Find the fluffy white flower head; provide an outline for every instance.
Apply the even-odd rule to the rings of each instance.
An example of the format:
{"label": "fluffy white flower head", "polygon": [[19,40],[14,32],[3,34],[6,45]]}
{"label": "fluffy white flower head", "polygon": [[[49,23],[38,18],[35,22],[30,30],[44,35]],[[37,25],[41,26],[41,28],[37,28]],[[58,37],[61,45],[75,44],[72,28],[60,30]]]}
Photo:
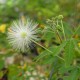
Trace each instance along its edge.
{"label": "fluffy white flower head", "polygon": [[27,48],[29,48],[31,45],[32,41],[34,41],[38,40],[37,33],[38,32],[37,28],[36,28],[38,24],[33,22],[32,20],[28,19],[27,20],[27,21],[20,20],[16,22],[16,21],[12,23],[12,27],[11,25],[9,32],[8,33],[8,38],[9,42],[12,46],[14,49],[19,50],[23,52],[25,52]]}

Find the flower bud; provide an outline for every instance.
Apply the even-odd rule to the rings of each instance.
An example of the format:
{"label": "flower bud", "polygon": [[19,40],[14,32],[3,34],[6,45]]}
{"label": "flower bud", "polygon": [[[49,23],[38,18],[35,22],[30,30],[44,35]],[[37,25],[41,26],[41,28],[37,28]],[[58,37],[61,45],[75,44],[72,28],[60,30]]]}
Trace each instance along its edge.
{"label": "flower bud", "polygon": [[59,19],[63,19],[63,15],[59,15],[58,18]]}

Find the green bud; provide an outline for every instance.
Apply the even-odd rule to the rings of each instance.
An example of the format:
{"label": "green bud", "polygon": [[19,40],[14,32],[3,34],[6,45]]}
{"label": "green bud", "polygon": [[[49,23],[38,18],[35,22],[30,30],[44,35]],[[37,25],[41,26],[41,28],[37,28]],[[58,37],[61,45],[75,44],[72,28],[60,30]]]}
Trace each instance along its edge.
{"label": "green bud", "polygon": [[57,25],[56,28],[57,30],[62,31],[62,29],[60,25]]}
{"label": "green bud", "polygon": [[58,28],[61,26],[59,25],[55,26]]}
{"label": "green bud", "polygon": [[63,15],[59,15],[58,18],[59,19],[63,19]]}

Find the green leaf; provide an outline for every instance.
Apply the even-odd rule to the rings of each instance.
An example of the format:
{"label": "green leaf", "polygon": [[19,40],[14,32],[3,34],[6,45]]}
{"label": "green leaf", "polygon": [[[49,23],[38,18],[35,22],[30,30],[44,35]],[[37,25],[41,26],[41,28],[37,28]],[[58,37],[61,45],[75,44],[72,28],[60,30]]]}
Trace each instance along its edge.
{"label": "green leaf", "polygon": [[[36,58],[37,61],[46,56],[48,56],[52,54],[46,50],[42,51],[44,52],[41,52],[39,56],[37,57]],[[48,49],[53,52],[56,48],[55,46],[52,46]]]}
{"label": "green leaf", "polygon": [[68,73],[68,71],[72,70],[74,67],[73,66],[65,67],[65,65],[62,65],[62,67],[60,67],[59,72],[61,74]]}
{"label": "green leaf", "polygon": [[53,56],[53,57],[58,55],[63,49],[65,46],[67,42],[68,41],[64,41],[61,45],[55,47],[55,46],[50,47],[49,50],[53,53],[51,53],[46,50],[41,53],[36,59],[37,59],[37,61],[46,56],[50,56],[49,55]]}
{"label": "green leaf", "polygon": [[64,79],[65,80],[78,80],[78,76],[79,78],[78,74],[79,72],[77,68],[75,69],[73,69],[73,70],[69,76]]}
{"label": "green leaf", "polygon": [[55,56],[59,54],[64,48],[67,42],[68,41],[65,41],[53,51],[53,55]]}
{"label": "green leaf", "polygon": [[67,43],[65,47],[65,55],[64,56],[66,67],[69,67],[72,62],[73,62],[74,56],[75,55],[74,52],[74,46],[73,39],[70,39]]}
{"label": "green leaf", "polygon": [[46,56],[46,58],[42,61],[40,62],[45,65],[48,64],[52,64],[54,60],[53,56]]}

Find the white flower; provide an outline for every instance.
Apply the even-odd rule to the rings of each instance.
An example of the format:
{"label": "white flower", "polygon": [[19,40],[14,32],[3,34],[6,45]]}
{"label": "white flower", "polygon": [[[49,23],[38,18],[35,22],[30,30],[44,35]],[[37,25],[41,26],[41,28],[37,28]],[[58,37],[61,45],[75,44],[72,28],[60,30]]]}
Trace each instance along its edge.
{"label": "white flower", "polygon": [[31,43],[37,40],[38,40],[38,38],[36,34],[37,34],[38,31],[39,30],[35,28],[39,25],[38,24],[33,22],[33,21],[29,19],[28,18],[26,22],[22,20],[20,20],[16,22],[16,21],[12,23],[12,25],[8,33],[8,38],[9,42],[12,46],[14,49],[19,50],[23,52],[25,52],[27,48],[29,48],[31,45]]}

